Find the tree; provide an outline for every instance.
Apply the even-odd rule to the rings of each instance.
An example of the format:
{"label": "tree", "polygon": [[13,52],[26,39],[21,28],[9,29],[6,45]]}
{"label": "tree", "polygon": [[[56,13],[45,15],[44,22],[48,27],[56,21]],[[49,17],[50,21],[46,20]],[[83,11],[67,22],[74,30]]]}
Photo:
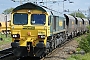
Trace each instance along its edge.
{"label": "tree", "polygon": [[2,14],[8,14],[15,8],[10,8],[5,10],[4,10]]}
{"label": "tree", "polygon": [[76,17],[85,18],[86,18],[84,14],[80,12],[74,12],[69,15],[71,15]]}

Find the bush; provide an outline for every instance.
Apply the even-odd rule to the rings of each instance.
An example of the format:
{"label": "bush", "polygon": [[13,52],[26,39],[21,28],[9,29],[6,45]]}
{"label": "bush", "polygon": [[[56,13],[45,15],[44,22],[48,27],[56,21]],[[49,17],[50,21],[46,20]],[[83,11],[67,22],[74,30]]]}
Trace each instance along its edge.
{"label": "bush", "polygon": [[88,53],[84,55],[78,54],[72,55],[68,58],[65,60],[90,60],[90,53]]}
{"label": "bush", "polygon": [[71,57],[66,60],[77,60],[75,58],[71,58]]}
{"label": "bush", "polygon": [[[90,33],[87,33],[86,37],[85,35],[81,37],[81,40],[79,42],[79,47],[85,51],[86,53],[89,52],[90,52]],[[87,28],[90,29],[90,26]]]}

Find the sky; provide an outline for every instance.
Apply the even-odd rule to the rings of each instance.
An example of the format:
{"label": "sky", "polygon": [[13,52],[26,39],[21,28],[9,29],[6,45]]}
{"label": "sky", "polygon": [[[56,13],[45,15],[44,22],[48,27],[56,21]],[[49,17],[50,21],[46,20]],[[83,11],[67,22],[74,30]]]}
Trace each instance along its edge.
{"label": "sky", "polygon": [[[47,6],[52,9],[62,12],[63,10],[63,6],[64,6],[64,10],[68,10],[68,8],[70,12],[77,11],[79,8],[80,11],[87,11],[90,6],[90,0],[70,0],[71,2],[75,2],[73,3],[69,3],[69,1],[67,0],[68,1],[64,1],[64,5],[63,5],[63,2],[59,2],[64,0],[62,0],[40,0],[43,1],[60,1],[57,3],[52,3],[48,2],[48,3],[43,5]],[[12,7],[14,8],[19,5],[20,5],[20,2],[14,2],[10,0],[0,0],[0,14],[6,9],[8,9]],[[32,1],[41,1],[39,0],[29,0]],[[15,0],[18,1],[20,0]],[[25,3],[24,1],[23,3]],[[86,12],[82,12],[84,13]]]}

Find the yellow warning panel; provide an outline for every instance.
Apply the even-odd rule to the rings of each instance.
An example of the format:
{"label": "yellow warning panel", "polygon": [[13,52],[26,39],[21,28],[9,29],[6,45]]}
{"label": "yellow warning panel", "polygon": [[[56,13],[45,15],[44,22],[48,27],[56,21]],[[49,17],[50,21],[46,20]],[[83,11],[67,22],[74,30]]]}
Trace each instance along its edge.
{"label": "yellow warning panel", "polygon": [[63,21],[59,21],[59,26],[63,26]]}

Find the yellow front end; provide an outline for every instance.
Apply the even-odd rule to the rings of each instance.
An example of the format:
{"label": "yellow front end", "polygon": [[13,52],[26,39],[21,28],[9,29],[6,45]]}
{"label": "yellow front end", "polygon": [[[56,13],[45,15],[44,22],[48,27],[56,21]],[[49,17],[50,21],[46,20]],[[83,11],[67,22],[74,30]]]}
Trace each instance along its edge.
{"label": "yellow front end", "polygon": [[[31,12],[27,12],[30,10],[18,10],[20,11],[14,12],[12,14],[11,27],[11,33],[12,35],[17,34],[21,35],[20,36],[20,38],[13,38],[13,35],[12,38],[12,42],[16,41],[14,40],[19,40],[19,46],[27,46],[27,42],[32,42],[32,46],[35,47],[37,43],[42,42],[44,42],[44,46],[46,46],[47,36],[50,35],[50,28],[48,28],[48,14],[47,14],[44,12],[37,10],[31,10],[29,11]],[[21,13],[28,14],[28,24],[26,25],[17,25],[13,24],[13,21],[14,17],[12,16],[16,13]],[[45,23],[44,25],[33,25],[29,22],[31,22],[31,15],[33,14],[45,14],[46,17],[45,20],[46,18]],[[40,38],[40,36],[42,37],[44,38]]]}

